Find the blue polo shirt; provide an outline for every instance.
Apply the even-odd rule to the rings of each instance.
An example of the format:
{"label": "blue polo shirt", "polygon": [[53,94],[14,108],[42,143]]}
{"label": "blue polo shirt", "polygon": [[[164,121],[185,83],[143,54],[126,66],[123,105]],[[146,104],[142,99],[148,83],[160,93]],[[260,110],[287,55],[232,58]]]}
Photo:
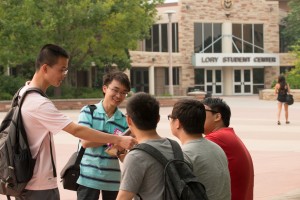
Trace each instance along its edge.
{"label": "blue polo shirt", "polygon": [[[77,183],[84,186],[91,188],[102,190],[115,191],[119,190],[121,175],[119,163],[118,158],[112,157],[105,152],[106,145],[94,148],[86,148],[86,149],[80,164],[80,175]],[[112,134],[119,131],[124,132],[128,128],[125,115],[117,108],[117,109],[111,118],[108,118],[102,104],[102,101],[95,105],[97,106],[92,117],[90,110],[88,106],[83,107],[80,112],[79,119],[79,124],[98,130],[103,131],[107,133]]]}

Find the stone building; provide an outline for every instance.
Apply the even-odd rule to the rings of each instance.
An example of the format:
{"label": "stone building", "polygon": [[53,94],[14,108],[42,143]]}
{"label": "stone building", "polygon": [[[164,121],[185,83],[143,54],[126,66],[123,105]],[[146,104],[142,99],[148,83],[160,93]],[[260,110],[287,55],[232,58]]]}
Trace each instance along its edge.
{"label": "stone building", "polygon": [[[152,26],[150,38],[141,42],[137,51],[130,51],[132,62],[132,67],[129,71],[132,86],[135,91],[143,91],[155,95],[186,95],[188,91],[195,90],[205,91],[215,95],[246,95],[257,94],[261,88],[269,88],[279,74],[294,67],[294,59],[285,52],[284,41],[280,35],[281,21],[288,11],[287,0],[272,1],[264,0],[180,0],[173,3],[166,3],[158,7],[158,15],[156,23]],[[172,53],[168,48],[168,39],[172,39]],[[168,27],[171,23],[172,29],[168,34]],[[169,74],[173,78],[169,86]],[[171,10],[173,14],[168,15]]]}

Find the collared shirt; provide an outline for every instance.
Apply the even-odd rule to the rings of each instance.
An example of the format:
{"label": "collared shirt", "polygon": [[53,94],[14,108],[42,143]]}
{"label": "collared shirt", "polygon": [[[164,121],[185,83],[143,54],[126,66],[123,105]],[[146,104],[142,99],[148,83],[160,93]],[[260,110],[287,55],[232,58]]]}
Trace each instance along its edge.
{"label": "collared shirt", "polygon": [[[84,155],[81,161],[80,168],[80,176],[77,182],[79,184],[88,187],[101,190],[115,191],[119,191],[120,180],[121,176],[119,163],[118,158],[112,157],[105,152],[106,145],[94,148],[86,148]],[[111,134],[123,132],[128,128],[125,115],[117,108],[115,112],[111,118],[108,118],[106,113],[103,107],[103,101],[100,101],[97,105],[92,117],[90,110],[88,106],[82,107],[79,117],[79,124],[87,126],[91,128],[105,132]]]}

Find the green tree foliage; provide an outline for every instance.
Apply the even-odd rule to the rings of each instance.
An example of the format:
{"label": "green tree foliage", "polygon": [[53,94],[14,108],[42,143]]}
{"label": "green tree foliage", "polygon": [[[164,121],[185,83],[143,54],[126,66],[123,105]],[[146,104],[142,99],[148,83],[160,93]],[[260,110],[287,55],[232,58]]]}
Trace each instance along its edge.
{"label": "green tree foliage", "polygon": [[81,69],[90,66],[92,62],[101,67],[116,64],[121,70],[130,67],[130,61],[128,49],[136,49],[138,40],[142,39],[149,34],[149,29],[155,20],[156,12],[155,6],[164,0],[154,0],[150,1],[146,0],[0,0],[0,63],[4,66],[29,68],[33,68],[36,55],[43,44],[50,43],[58,44],[68,50],[71,56],[70,64],[72,68]]}
{"label": "green tree foliage", "polygon": [[300,89],[300,22],[300,0],[290,0],[288,4],[290,10],[287,17],[283,20],[285,27],[283,31],[283,34],[291,52],[292,53],[296,55],[297,60],[295,64],[295,68],[286,74],[287,76],[287,81],[293,89]]}
{"label": "green tree foliage", "polygon": [[287,17],[283,19],[283,21],[286,26],[283,32],[284,35],[287,43],[289,45],[293,45],[294,43],[295,42],[300,39],[300,22],[299,24],[300,18],[300,0],[290,0],[288,4],[290,10]]}
{"label": "green tree foliage", "polygon": [[291,88],[296,89],[300,89],[300,40],[299,40],[295,43],[296,44],[292,46],[293,52],[296,56],[297,60],[295,64],[295,68],[288,72],[287,77],[287,81],[290,85]]}

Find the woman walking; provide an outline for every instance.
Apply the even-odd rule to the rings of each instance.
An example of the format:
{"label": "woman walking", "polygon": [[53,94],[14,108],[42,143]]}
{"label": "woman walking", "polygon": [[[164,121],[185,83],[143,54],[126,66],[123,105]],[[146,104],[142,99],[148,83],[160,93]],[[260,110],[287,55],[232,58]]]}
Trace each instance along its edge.
{"label": "woman walking", "polygon": [[286,97],[289,92],[290,94],[290,88],[286,81],[284,76],[282,75],[281,74],[278,78],[278,81],[276,85],[275,86],[275,94],[277,94],[278,106],[278,110],[277,117],[278,121],[277,124],[280,125],[281,125],[280,118],[282,107],[283,104],[284,106],[285,114],[286,124],[287,124],[291,123],[288,120],[288,105],[286,102]]}

